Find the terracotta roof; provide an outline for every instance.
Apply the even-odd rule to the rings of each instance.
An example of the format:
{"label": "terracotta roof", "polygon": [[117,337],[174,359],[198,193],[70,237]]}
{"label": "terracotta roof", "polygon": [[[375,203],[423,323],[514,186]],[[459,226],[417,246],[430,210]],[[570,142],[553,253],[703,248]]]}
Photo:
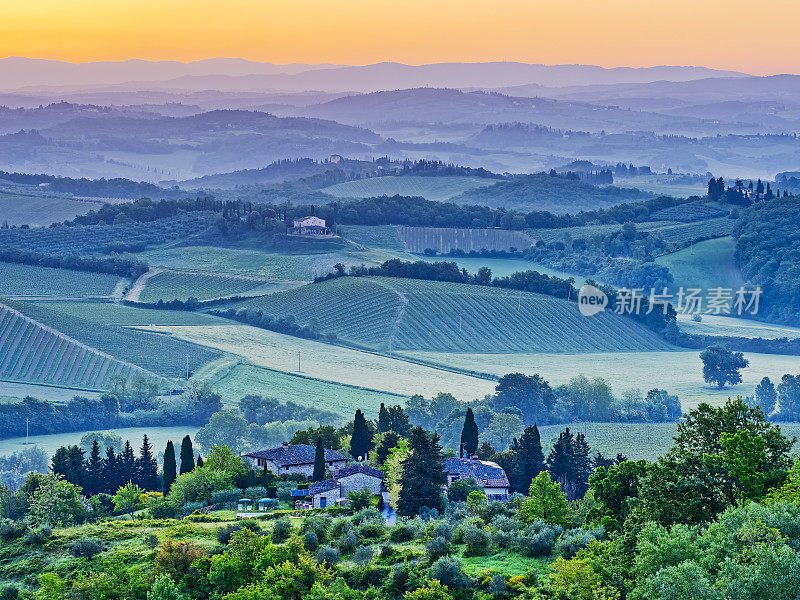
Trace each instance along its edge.
{"label": "terracotta roof", "polygon": [[447,475],[458,475],[459,479],[472,478],[482,487],[509,487],[509,482],[505,471],[496,463],[489,461],[483,461],[475,459],[469,459],[449,458],[445,460],[444,468]]}
{"label": "terracotta roof", "polygon": [[[262,450],[243,455],[250,458],[268,460],[273,462],[279,466],[314,464],[316,450],[315,446],[307,445],[287,445],[271,449]],[[324,449],[325,462],[338,461],[347,461],[346,457],[337,451],[330,449]]]}

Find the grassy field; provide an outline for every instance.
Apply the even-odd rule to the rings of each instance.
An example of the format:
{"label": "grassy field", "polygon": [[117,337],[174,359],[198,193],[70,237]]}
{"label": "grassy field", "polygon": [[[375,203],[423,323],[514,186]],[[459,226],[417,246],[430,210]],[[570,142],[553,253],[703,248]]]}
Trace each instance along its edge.
{"label": "grassy field", "polygon": [[54,384],[77,388],[104,389],[109,378],[114,374],[129,377],[138,372],[150,377],[154,376],[140,367],[116,359],[110,355],[83,344],[4,305],[0,305],[0,379],[22,382],[34,382]]}
{"label": "grassy field", "polygon": [[745,282],[733,259],[735,244],[731,237],[721,237],[699,242],[683,250],[656,258],[657,263],[669,268],[673,275],[676,287],[698,287],[704,290],[715,287],[723,287],[737,289]]}
{"label": "grassy field", "polygon": [[655,352],[564,354],[465,354],[422,352],[403,352],[404,355],[467,369],[479,369],[500,375],[512,372],[539,373],[553,385],[564,384],[575,375],[583,374],[589,377],[601,377],[608,380],[613,390],[618,393],[628,389],[638,388],[644,393],[653,388],[665,389],[679,397],[685,411],[703,402],[720,405],[729,397],[753,395],[756,385],[766,375],[776,384],[785,373],[800,374],[800,357],[768,354],[744,353],[751,366],[742,371],[743,383],[720,390],[703,382],[699,351],[679,351],[674,352]]}
{"label": "grassy field", "polygon": [[195,312],[149,309],[134,307],[118,303],[95,301],[80,301],[76,302],[60,301],[39,301],[30,303],[57,313],[93,322],[106,326],[136,326],[159,325],[201,325],[219,323],[221,319],[208,314]]}
{"label": "grassy field", "polygon": [[637,228],[658,233],[669,243],[680,245],[684,245],[697,240],[716,238],[731,235],[735,221],[727,217],[718,217],[690,223],[669,224],[661,226],[646,226],[640,227],[637,223]]}
{"label": "grassy field", "polygon": [[68,198],[20,195],[0,192],[0,224],[6,223],[12,226],[17,225],[46,226],[56,222],[70,220],[77,216],[99,208],[99,203],[76,200]]}
{"label": "grassy field", "polygon": [[409,396],[418,393],[431,396],[441,392],[450,392],[463,401],[480,398],[494,389],[494,382],[347,348],[293,337],[245,325],[216,325],[180,327],[159,326],[148,329],[167,333],[176,338],[199,344],[241,357],[254,365],[288,373],[297,373],[299,355],[301,374],[317,379]]}
{"label": "grassy field", "polygon": [[800,338],[800,328],[755,321],[747,319],[714,315],[702,315],[702,322],[693,322],[690,315],[684,314],[678,314],[679,327],[688,333],[705,335],[734,336],[769,339],[787,338],[791,339]]}
{"label": "grassy field", "polygon": [[[218,352],[162,335],[102,323],[95,320],[91,311],[82,303],[76,304],[67,312],[56,311],[46,303],[40,304],[29,302],[9,301],[9,305],[24,314],[89,347],[111,356],[117,360],[133,364],[165,377],[179,377],[185,372],[187,356],[191,372],[220,356]],[[199,318],[204,317],[173,315],[165,312],[157,314],[166,319]],[[54,374],[55,379],[48,379],[47,382],[63,384],[64,370]],[[17,349],[7,351],[9,355],[17,355]]]}
{"label": "grassy field", "polygon": [[456,176],[450,177],[398,176],[368,178],[341,183],[323,189],[322,191],[331,195],[342,198],[362,198],[386,195],[420,196],[435,201],[445,201],[468,190],[498,183],[495,179]]}
{"label": "grassy field", "polygon": [[76,395],[92,398],[98,397],[101,393],[97,391],[75,390],[77,389],[69,388],[32,383],[20,383],[0,381],[0,395],[6,398],[19,399],[30,396],[54,402],[65,402],[71,399]]}
{"label": "grassy field", "polygon": [[399,227],[398,232],[399,236],[408,252],[422,253],[429,249],[442,253],[448,253],[453,250],[461,250],[465,252],[488,250],[508,251],[512,249],[523,250],[529,248],[535,241],[521,231],[513,231],[497,229],[475,229],[428,227]]}
{"label": "grassy field", "polygon": [[199,272],[164,270],[147,279],[145,285],[138,298],[142,302],[156,302],[160,300],[168,301],[175,299],[184,301],[192,297],[201,300],[206,300],[237,295],[256,295],[291,288],[291,283],[272,282],[261,278]]}
{"label": "grassy field", "polygon": [[383,350],[422,350],[446,352],[568,352],[666,350],[671,347],[652,332],[633,322],[610,313],[603,313],[589,319],[580,316],[576,304],[548,296],[489,287],[439,282],[382,278],[341,278],[239,303],[234,306],[258,310],[273,316],[294,316],[298,323],[314,324],[320,332],[334,332],[341,339]]}
{"label": "grassy field", "polygon": [[110,297],[121,280],[127,284],[127,280],[121,279],[119,276],[20,264],[0,262],[0,296],[9,297],[58,297],[69,298]]}
{"label": "grassy field", "polygon": [[[163,451],[169,439],[178,445],[185,435],[195,436],[199,428],[192,426],[171,426],[167,427],[121,428],[110,430],[121,437],[123,441],[130,440],[132,445],[137,449],[141,446],[143,435],[147,435],[149,440],[152,444],[156,453]],[[30,445],[35,445],[52,455],[59,447],[69,445],[78,445],[85,432],[68,433],[32,436],[29,439]],[[8,455],[26,448],[24,437],[0,439],[0,455]]]}
{"label": "grassy field", "polygon": [[399,236],[398,227],[389,225],[379,226],[345,225],[339,225],[339,234],[345,239],[359,245],[371,248],[376,248],[402,252],[406,249]]}
{"label": "grassy field", "polygon": [[300,376],[290,373],[272,370],[248,364],[239,364],[212,381],[210,386],[221,395],[225,404],[238,405],[239,400],[250,393],[279,399],[283,402],[291,401],[301,405],[320,408],[339,413],[345,418],[351,417],[360,408],[368,418],[377,418],[381,402],[389,405],[405,403],[406,397],[400,396],[382,391],[373,390]]}

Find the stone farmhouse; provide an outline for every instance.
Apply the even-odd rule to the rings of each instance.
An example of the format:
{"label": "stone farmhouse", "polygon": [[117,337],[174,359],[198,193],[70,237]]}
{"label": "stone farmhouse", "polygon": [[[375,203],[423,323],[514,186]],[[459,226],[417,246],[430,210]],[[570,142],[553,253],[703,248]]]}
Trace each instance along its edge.
{"label": "stone farmhouse", "polygon": [[495,462],[479,460],[476,456],[467,459],[449,458],[445,460],[444,470],[447,476],[447,486],[449,487],[452,483],[461,479],[472,478],[483,489],[489,502],[498,501],[506,501],[510,493],[510,486],[508,478],[504,470]]}
{"label": "stone farmhouse", "polygon": [[356,464],[342,468],[334,467],[332,478],[316,482],[309,486],[308,494],[312,499],[312,508],[321,508],[346,503],[347,493],[353,491],[359,491],[365,488],[370,490],[373,495],[380,495],[383,489],[384,473],[377,469],[361,464]]}
{"label": "stone farmhouse", "polygon": [[[302,474],[310,480],[313,474],[316,447],[309,445],[291,445],[285,442],[280,447],[243,454],[242,459],[256,469],[264,468],[277,475]],[[324,453],[326,467],[332,471],[346,466],[347,458],[338,451],[325,448]]]}
{"label": "stone farmhouse", "polygon": [[307,216],[299,219],[294,219],[292,227],[289,232],[290,235],[319,237],[332,237],[332,231],[328,228],[325,220],[314,216]]}

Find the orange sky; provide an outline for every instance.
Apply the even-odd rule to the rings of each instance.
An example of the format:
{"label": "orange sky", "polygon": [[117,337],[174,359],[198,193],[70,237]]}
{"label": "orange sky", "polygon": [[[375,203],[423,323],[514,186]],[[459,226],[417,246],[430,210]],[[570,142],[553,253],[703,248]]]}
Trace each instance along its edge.
{"label": "orange sky", "polygon": [[225,56],[281,63],[293,62],[363,64],[387,60],[417,64],[430,62],[512,60],[550,64],[567,63],[599,64],[604,66],[699,65],[765,74],[800,71],[800,0],[497,0],[493,2],[470,0],[283,0],[0,0],[0,55],[58,59],[77,62],[134,58],[188,60]]}

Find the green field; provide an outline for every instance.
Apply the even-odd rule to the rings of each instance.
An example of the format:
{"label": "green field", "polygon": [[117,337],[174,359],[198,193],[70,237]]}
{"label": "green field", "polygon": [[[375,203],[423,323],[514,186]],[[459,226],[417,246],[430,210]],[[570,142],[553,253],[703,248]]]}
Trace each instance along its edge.
{"label": "green field", "polygon": [[126,285],[128,281],[115,275],[102,274],[12,263],[0,262],[0,296],[9,297],[61,297],[66,298],[111,297],[120,282]]}
{"label": "green field", "polygon": [[263,368],[247,364],[239,364],[212,381],[211,387],[221,395],[225,404],[237,406],[239,400],[250,393],[277,398],[282,402],[291,401],[301,405],[320,408],[338,413],[347,419],[360,408],[368,418],[377,418],[381,402],[388,405],[405,403],[406,397],[379,391],[336,383]]}
{"label": "green field", "polygon": [[732,233],[735,221],[727,217],[718,217],[690,223],[670,224],[662,226],[641,226],[637,224],[637,228],[660,234],[668,243],[682,246],[698,240],[703,240],[727,236]]}
{"label": "green field", "polygon": [[201,300],[207,300],[239,295],[253,295],[269,293],[282,290],[291,287],[290,283],[273,282],[260,278],[209,273],[165,270],[147,278],[143,288],[137,297],[139,302],[156,302],[160,300],[168,301],[175,299],[185,301],[192,297]]}
{"label": "green field", "polygon": [[430,250],[443,254],[456,250],[467,252],[489,250],[509,251],[513,249],[522,250],[529,248],[535,241],[521,231],[482,228],[474,229],[435,227],[400,227],[397,232],[406,249],[411,252],[420,253]]}
{"label": "green field", "polygon": [[297,373],[299,357],[301,374],[316,379],[409,396],[418,393],[431,396],[441,392],[449,392],[466,401],[481,398],[494,389],[495,382],[445,370],[344,347],[293,337],[254,327],[234,324],[228,325],[173,327],[160,325],[149,329],[170,334],[174,337],[238,356],[254,365],[288,373]]}
{"label": "green field", "polygon": [[490,179],[464,176],[440,177],[409,176],[396,176],[374,177],[340,183],[323,189],[325,193],[341,198],[365,198],[385,195],[420,196],[432,201],[444,201],[471,189],[488,186],[497,183],[497,179]]}
{"label": "green field", "polygon": [[18,400],[26,396],[30,396],[53,402],[61,403],[70,400],[76,395],[91,398],[95,398],[100,395],[100,391],[87,391],[35,383],[18,383],[14,382],[0,381],[0,396],[5,398]]}
{"label": "green field", "polygon": [[[106,431],[112,431],[121,437],[123,441],[130,440],[135,449],[141,445],[143,435],[147,433],[149,440],[153,445],[155,453],[163,451],[167,441],[171,440],[179,444],[181,439],[186,435],[194,436],[199,428],[192,426],[172,426],[168,427],[144,427],[120,428]],[[29,441],[31,445],[35,445],[52,455],[59,447],[67,445],[78,445],[82,436],[86,432],[73,432],[70,433],[30,436]],[[8,455],[26,448],[26,437],[18,437],[0,440],[0,455]]]}
{"label": "green field", "polygon": [[137,372],[143,373],[147,376],[154,376],[140,367],[116,359],[112,356],[85,345],[4,305],[0,305],[0,379],[23,382],[34,382],[56,384],[75,388],[104,389],[109,377],[116,375],[130,377]]}
{"label": "green field", "polygon": [[77,216],[99,208],[102,204],[66,198],[22,195],[0,192],[0,224],[7,224],[11,226],[27,225],[34,226],[46,226],[53,223],[72,219]]}
{"label": "green field", "polygon": [[404,252],[405,248],[399,236],[398,227],[389,225],[377,226],[349,225],[339,225],[339,234],[345,239],[361,246],[372,248],[376,248]]}
{"label": "green field", "polygon": [[[119,361],[129,363],[165,377],[179,377],[185,372],[187,356],[191,372],[220,356],[217,352],[162,335],[96,322],[91,311],[91,305],[80,303],[69,305],[69,312],[60,312],[50,307],[48,303],[38,304],[30,302],[8,301],[11,307],[55,330]],[[61,379],[69,374],[62,369],[43,381],[65,385]],[[167,319],[204,318],[190,315],[171,315],[165,312],[157,314]],[[21,347],[12,349],[3,348],[14,361],[22,360],[17,354]],[[34,369],[34,375],[45,368],[46,364]],[[40,355],[34,354],[28,360]]]}
{"label": "green field", "polygon": [[575,303],[542,295],[490,287],[451,283],[383,278],[341,278],[239,303],[232,306],[258,310],[270,316],[294,316],[298,323],[315,325],[320,332],[334,332],[340,339],[382,350],[421,350],[445,352],[578,352],[656,350],[666,350],[671,347],[650,331],[632,321],[610,313],[603,313],[590,319],[581,316]]}
{"label": "green field", "polygon": [[734,260],[735,243],[731,237],[721,237],[699,242],[687,248],[674,253],[658,257],[655,262],[670,269],[673,275],[676,287],[708,289],[718,287],[737,289],[745,282]]}
{"label": "green field", "polygon": [[784,338],[795,339],[800,338],[800,328],[795,328],[788,326],[768,323],[740,318],[715,315],[702,315],[702,322],[693,322],[688,314],[678,314],[678,321],[680,329],[692,334],[724,336],[734,336],[769,339],[777,339]]}
{"label": "green field", "polygon": [[162,310],[134,307],[118,303],[98,301],[79,301],[75,302],[61,301],[38,301],[31,304],[53,312],[89,321],[106,326],[121,326],[125,327],[134,326],[163,325],[201,325],[219,323],[222,319],[204,313],[174,310]]}
{"label": "green field", "polygon": [[679,351],[674,352],[591,353],[566,355],[550,353],[536,354],[466,354],[423,352],[403,352],[402,354],[421,359],[468,369],[478,369],[499,375],[513,372],[538,373],[553,385],[565,384],[574,376],[579,374],[607,379],[613,391],[617,394],[629,389],[639,389],[644,393],[653,388],[664,389],[678,396],[685,411],[703,402],[721,406],[729,397],[754,395],[755,387],[765,375],[777,384],[785,373],[800,374],[800,357],[768,354],[744,353],[751,366],[742,371],[743,382],[735,387],[719,390],[703,381],[699,351]]}

